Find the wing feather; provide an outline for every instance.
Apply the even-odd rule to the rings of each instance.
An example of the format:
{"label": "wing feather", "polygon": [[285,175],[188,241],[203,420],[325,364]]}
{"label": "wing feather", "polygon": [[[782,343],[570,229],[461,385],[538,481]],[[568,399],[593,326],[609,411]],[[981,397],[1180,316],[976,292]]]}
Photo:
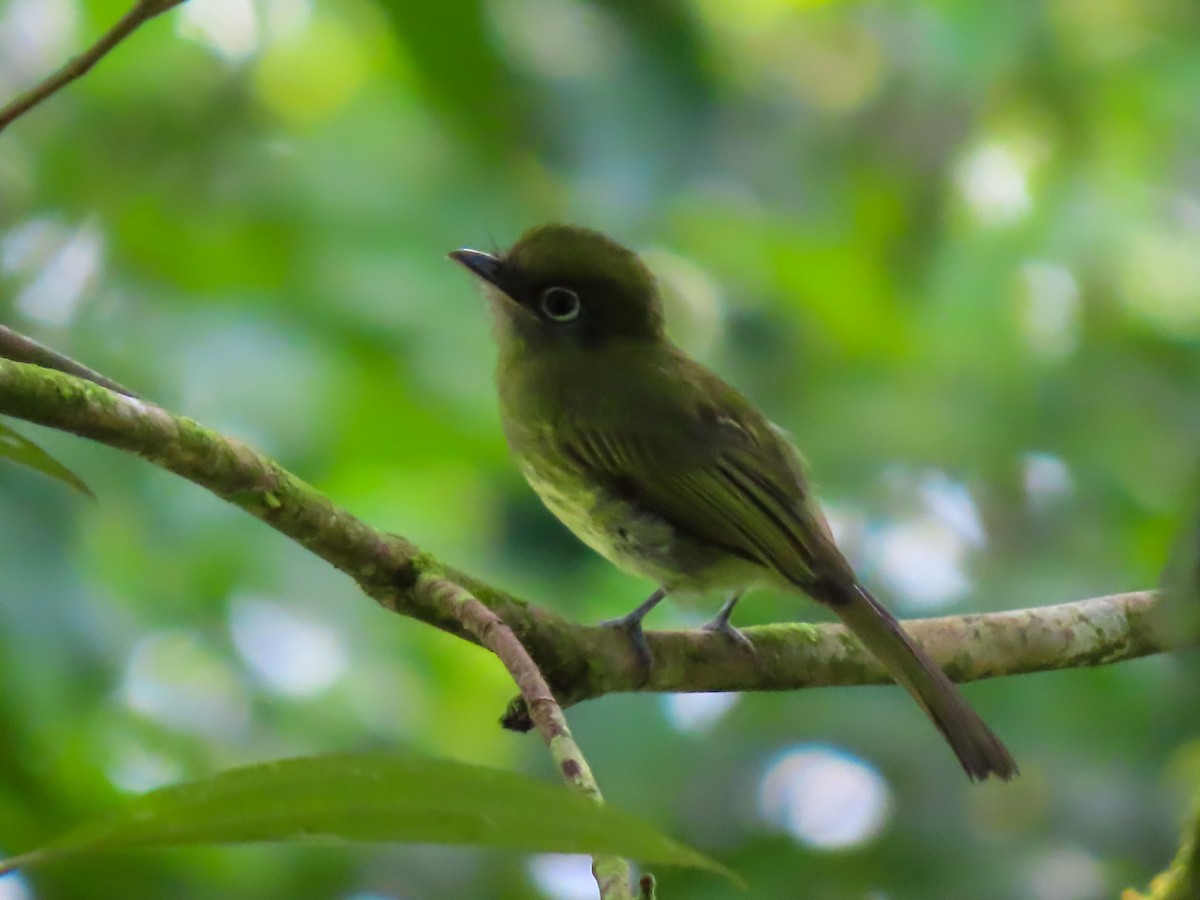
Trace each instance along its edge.
{"label": "wing feather", "polygon": [[831,540],[826,523],[808,495],[796,452],[779,432],[765,423],[738,423],[726,418],[727,427],[694,428],[694,439],[680,448],[677,430],[650,426],[636,431],[571,427],[557,431],[562,451],[586,467],[590,476],[610,485],[614,491],[700,541],[719,546],[774,571],[806,591],[830,576],[844,575],[853,582],[853,573]]}

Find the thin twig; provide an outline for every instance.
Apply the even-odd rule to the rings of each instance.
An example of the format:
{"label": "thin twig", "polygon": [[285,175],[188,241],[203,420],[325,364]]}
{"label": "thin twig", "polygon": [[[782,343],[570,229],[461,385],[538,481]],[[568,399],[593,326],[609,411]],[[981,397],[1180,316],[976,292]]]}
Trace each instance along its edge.
{"label": "thin twig", "polygon": [[[518,686],[534,725],[542,736],[568,787],[598,804],[604,803],[599,787],[581,750],[573,738],[561,709],[535,662],[512,631],[499,616],[457,583],[427,571],[418,577],[415,591],[429,594],[434,603],[454,609],[463,625],[478,641],[501,660]],[[617,856],[594,856],[592,869],[603,900],[633,900],[629,863]]]}
{"label": "thin twig", "polygon": [[18,118],[87,72],[116,46],[144,23],[173,7],[181,4],[185,0],[139,0],[116,24],[85,52],[73,58],[50,76],[0,109],[0,132]]}
{"label": "thin twig", "polygon": [[118,383],[72,359],[32,339],[0,324],[0,357],[17,361],[30,363],[69,374],[92,382],[115,392],[131,397],[137,397],[134,393]]}

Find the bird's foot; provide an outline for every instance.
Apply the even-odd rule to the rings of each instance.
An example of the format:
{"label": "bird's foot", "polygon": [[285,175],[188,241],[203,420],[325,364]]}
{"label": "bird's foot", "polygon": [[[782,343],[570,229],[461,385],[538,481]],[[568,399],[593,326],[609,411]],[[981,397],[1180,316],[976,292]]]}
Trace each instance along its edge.
{"label": "bird's foot", "polygon": [[604,627],[619,629],[626,633],[643,676],[643,680],[647,680],[653,668],[653,658],[647,642],[642,624],[644,617],[662,601],[666,595],[665,589],[659,587],[645,601],[627,615],[618,619],[606,620],[599,624]]}
{"label": "bird's foot", "polygon": [[638,666],[647,679],[653,668],[653,659],[642,624],[642,616],[635,612],[623,617],[603,621],[599,623],[602,627],[623,631],[626,635],[633,650]]}
{"label": "bird's foot", "polygon": [[740,594],[735,594],[726,601],[712,620],[702,626],[702,630],[723,634],[735,643],[752,653],[755,652],[753,644],[742,632],[732,625],[730,620],[733,611],[740,599]]}
{"label": "bird's foot", "polygon": [[756,652],[753,643],[738,629],[729,622],[728,618],[718,616],[700,628],[705,631],[723,634],[731,640],[751,653]]}

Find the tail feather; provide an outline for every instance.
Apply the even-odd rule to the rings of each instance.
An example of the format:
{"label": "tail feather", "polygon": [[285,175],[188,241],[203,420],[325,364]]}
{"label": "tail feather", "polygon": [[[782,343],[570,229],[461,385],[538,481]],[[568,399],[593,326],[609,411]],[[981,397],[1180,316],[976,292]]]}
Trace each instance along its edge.
{"label": "tail feather", "polygon": [[894,678],[913,697],[944,736],[970,778],[980,781],[992,774],[1007,781],[1019,772],[1007,748],[970,706],[954,684],[937,665],[904,631],[897,620],[864,589],[856,585],[851,595],[839,598],[841,602],[830,604],[845,624],[880,661]]}

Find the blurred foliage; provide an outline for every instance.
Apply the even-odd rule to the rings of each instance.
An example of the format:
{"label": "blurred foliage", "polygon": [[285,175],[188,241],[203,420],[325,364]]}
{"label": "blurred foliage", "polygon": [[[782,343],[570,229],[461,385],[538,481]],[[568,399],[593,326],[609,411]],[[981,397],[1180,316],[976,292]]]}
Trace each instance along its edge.
{"label": "blurred foliage", "polygon": [[[505,0],[408,3],[401,0],[192,0],[141,30],[86,76],[0,137],[0,319],[182,413],[251,442],[378,527],[402,533],[439,557],[587,622],[626,611],[648,588],[597,561],[542,510],[507,461],[491,393],[489,328],[474,286],[443,257],[453,247],[507,245],[527,226],[556,218],[596,226],[648,253],[670,294],[674,334],[759,402],[804,447],[847,553],[901,615],[1003,609],[1154,586],[1189,507],[1200,435],[1200,7],[1179,0],[1029,3]],[[124,793],[288,754],[397,747],[554,778],[537,738],[502,733],[494,722],[514,690],[501,666],[480,649],[375,609],[348,582],[249,518],[134,458],[21,424],[19,430],[89,483],[99,503],[10,464],[0,470],[0,851],[17,852],[117,804]],[[745,874],[754,897],[1090,900],[1145,883],[1173,857],[1200,755],[1194,665],[1160,657],[1107,669],[996,680],[967,691],[1019,758],[1023,776],[1011,785],[970,786],[917,710],[895,689],[843,689],[734,699],[611,697],[569,713],[608,799]],[[585,870],[569,860],[446,848],[297,847],[110,856],[0,881],[0,897],[184,898],[499,898],[595,896]],[[59,65],[124,11],[120,0],[0,0],[0,93],[7,97]],[[731,888],[702,873],[658,869],[659,897],[717,898]],[[742,624],[820,613],[765,594],[738,610]],[[679,610],[655,614],[660,626],[696,620]]]}

